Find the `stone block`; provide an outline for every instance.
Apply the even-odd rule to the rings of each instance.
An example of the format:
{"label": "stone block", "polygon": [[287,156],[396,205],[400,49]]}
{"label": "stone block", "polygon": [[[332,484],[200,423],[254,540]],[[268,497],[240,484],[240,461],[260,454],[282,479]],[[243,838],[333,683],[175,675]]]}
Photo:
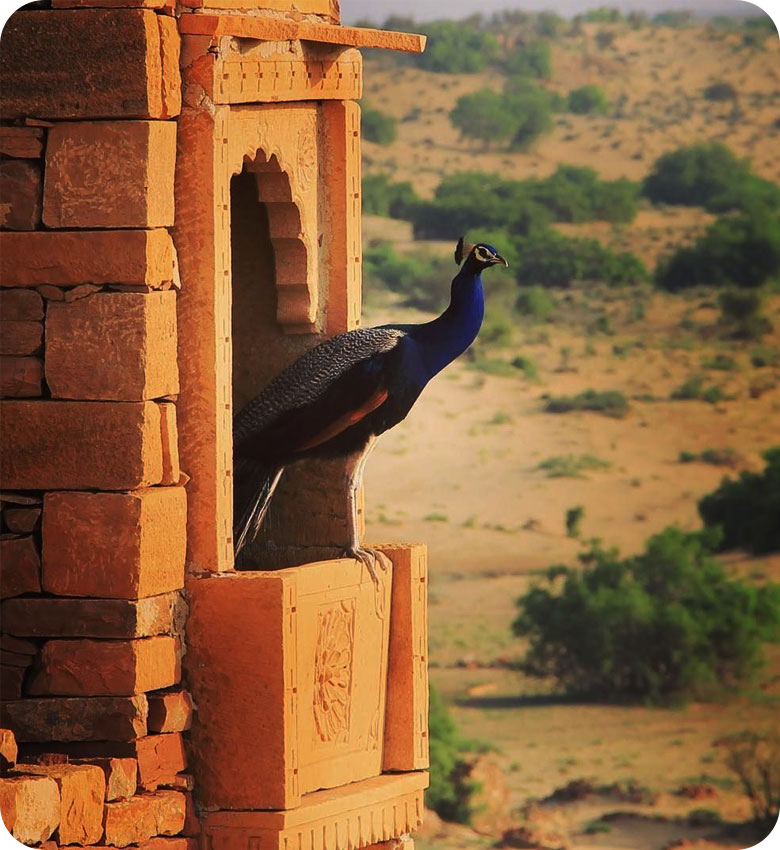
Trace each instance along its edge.
{"label": "stone block", "polygon": [[107,803],[105,818],[105,842],[118,848],[141,843],[157,835],[174,835],[183,829],[185,814],[185,798],[181,792],[170,790],[162,790],[152,793],[135,796],[125,801]]}
{"label": "stone block", "polygon": [[3,822],[10,833],[21,843],[29,846],[48,840],[58,825],[60,813],[60,795],[56,782],[48,777],[38,776],[14,776],[0,779],[0,810]]}
{"label": "stone block", "polygon": [[22,668],[14,666],[7,666],[0,663],[0,691],[4,700],[16,700],[21,699],[23,686],[26,673],[26,668]]}
{"label": "stone block", "polygon": [[18,753],[18,749],[13,732],[9,729],[0,729],[0,769],[5,770],[13,767],[16,763]]}
{"label": "stone block", "polygon": [[181,476],[181,471],[178,444],[178,430],[175,404],[169,402],[160,404],[162,449],[163,455],[163,475],[161,485],[171,485],[179,483]]}
{"label": "stone block", "polygon": [[176,148],[176,123],[171,121],[116,121],[112,122],[86,122],[57,124],[50,130],[47,144],[43,212],[43,222],[49,228],[132,227],[164,227],[173,225],[174,213],[173,185]]}
{"label": "stone block", "polygon": [[43,389],[43,363],[42,359],[35,357],[0,356],[0,397],[7,398],[32,398],[41,396]]}
{"label": "stone block", "polygon": [[126,493],[91,493],[63,492],[47,493],[44,502],[43,531],[43,587],[47,592],[67,596],[92,596],[125,599],[137,599],[180,589],[184,579],[186,500],[184,487],[165,487]]}
{"label": "stone block", "polygon": [[0,324],[0,355],[9,356],[21,356],[35,354],[40,350],[43,340],[43,323],[34,321],[8,321],[2,320]]}
{"label": "stone block", "polygon": [[103,771],[98,766],[65,764],[51,765],[33,765],[25,764],[18,769],[26,774],[51,778],[57,785],[60,793],[60,812],[58,834],[58,843],[62,845],[73,844],[91,845],[97,843],[103,835],[103,820],[106,783]]}
{"label": "stone block", "polygon": [[155,694],[148,694],[149,706],[148,728],[150,732],[161,733],[185,731],[191,727],[193,708],[192,699],[188,691],[184,690]]}
{"label": "stone block", "polygon": [[41,167],[37,163],[21,160],[1,160],[0,165],[0,227],[12,230],[30,231],[39,226],[41,219]]}
{"label": "stone block", "polygon": [[103,771],[106,785],[105,798],[108,802],[128,798],[134,795],[137,789],[137,761],[132,758],[95,757],[91,759],[69,759],[70,764],[90,764],[95,765]]}
{"label": "stone block", "polygon": [[[177,360],[176,295],[173,291],[147,293],[102,292],[72,303],[52,303],[46,312],[46,381],[54,398],[138,401],[178,393],[179,383]],[[165,410],[166,422],[170,413]]]}
{"label": "stone block", "polygon": [[181,595],[171,592],[136,600],[114,599],[56,599],[40,597],[10,599],[0,604],[0,617],[4,629],[11,634],[32,637],[84,637],[126,639],[148,637],[163,634],[179,634],[183,628],[186,606]]}
{"label": "stone block", "polygon": [[0,290],[0,321],[42,321],[44,317],[43,300],[38,292],[27,289],[12,289],[8,290]]}
{"label": "stone block", "polygon": [[175,638],[167,635],[128,641],[83,640],[52,640],[44,644],[33,676],[26,690],[32,696],[56,695],[95,696],[127,696],[174,685],[180,680],[180,649]]}
{"label": "stone block", "polygon": [[335,560],[272,572],[226,573],[188,582],[190,613],[188,621],[188,681],[197,709],[189,736],[200,801],[209,808],[286,809],[299,803],[300,795],[319,788],[337,786],[378,774],[381,768],[389,623],[390,575],[382,574],[376,586],[363,567],[353,560]]}
{"label": "stone block", "polygon": [[397,544],[378,546],[393,561],[393,578],[388,669],[388,688],[386,710],[383,762],[383,771],[403,771],[427,768],[429,763],[428,717],[427,616],[427,550],[425,544]]}
{"label": "stone block", "polygon": [[0,403],[0,444],[3,448],[0,464],[0,476],[9,489],[136,489],[158,484],[162,476],[162,457],[159,407],[152,402],[133,403],[86,401],[7,401]]}
{"label": "stone block", "polygon": [[276,850],[280,848],[300,846],[298,841],[304,837],[306,850],[351,850],[402,836],[419,828],[423,817],[423,789],[428,785],[428,775],[424,771],[375,777],[334,789],[317,791],[304,797],[299,807],[285,811],[220,811],[204,813],[202,821],[205,845],[214,850]]}
{"label": "stone block", "polygon": [[0,598],[5,599],[27,593],[37,593],[41,591],[40,575],[41,571],[41,561],[33,536],[26,536],[10,539],[0,540],[0,562],[2,566],[0,573]]}
{"label": "stone block", "polygon": [[19,742],[82,741],[131,741],[146,734],[146,720],[148,712],[148,704],[144,694],[130,697],[29,698],[3,704],[0,710],[3,726],[12,729]]}
{"label": "stone block", "polygon": [[6,526],[12,533],[19,534],[29,534],[34,531],[39,522],[41,514],[41,508],[35,507],[28,508],[7,508],[4,513],[4,518]]}
{"label": "stone block", "polygon": [[32,663],[32,658],[30,655],[9,651],[5,649],[0,649],[0,663],[4,666],[13,666],[25,668],[29,667]]}
{"label": "stone block", "polygon": [[121,230],[56,232],[48,231],[0,233],[0,287],[76,286],[85,283],[159,287],[175,279],[175,254],[171,238],[166,229],[147,230]]}
{"label": "stone block", "polygon": [[28,159],[37,159],[41,156],[43,149],[43,140],[44,132],[42,128],[36,127],[22,127],[4,126],[0,128],[0,154],[10,157]]}
{"label": "stone block", "polygon": [[[36,11],[20,11],[9,17],[3,32],[3,50],[0,59],[0,118],[17,118],[31,115],[51,119],[118,118],[159,118],[169,116],[163,100],[163,68],[159,25],[154,10],[113,9],[51,10],[43,17]],[[172,76],[165,87],[178,85],[178,69],[167,62],[164,73]]]}
{"label": "stone block", "polygon": [[162,117],[174,117],[180,113],[182,102],[180,66],[181,38],[179,34],[177,18],[169,15],[157,15],[157,21],[160,35],[162,76]]}

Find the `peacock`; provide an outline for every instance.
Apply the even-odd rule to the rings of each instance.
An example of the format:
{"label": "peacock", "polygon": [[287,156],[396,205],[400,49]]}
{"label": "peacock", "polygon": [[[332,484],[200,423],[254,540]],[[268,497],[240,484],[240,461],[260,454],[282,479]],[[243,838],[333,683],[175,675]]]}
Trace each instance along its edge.
{"label": "peacock", "polygon": [[333,337],[312,348],[277,375],[234,419],[234,544],[236,555],[257,533],[284,468],[304,458],[344,458],[349,498],[347,519],[348,533],[344,554],[363,563],[373,579],[377,581],[376,567],[387,568],[387,556],[359,545],[356,492],[360,485],[365,464],[380,435],[404,419],[430,380],[467,349],[476,338],[484,316],[484,295],[480,273],[493,265],[509,265],[493,246],[485,243],[467,245],[461,237],[454,254],[460,269],[452,281],[450,303],[439,317],[424,324],[393,324],[354,330]]}

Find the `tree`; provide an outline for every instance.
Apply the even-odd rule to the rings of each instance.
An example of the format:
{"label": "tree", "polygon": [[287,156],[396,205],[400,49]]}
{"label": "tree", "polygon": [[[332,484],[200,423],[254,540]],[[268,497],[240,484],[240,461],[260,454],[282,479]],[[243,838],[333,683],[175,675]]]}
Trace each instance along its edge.
{"label": "tree", "polygon": [[606,114],[609,110],[609,102],[603,90],[598,86],[592,84],[588,84],[573,90],[569,93],[568,102],[569,111],[576,114]]}
{"label": "tree", "polygon": [[362,182],[362,189],[363,209],[366,214],[409,220],[413,215],[413,211],[419,203],[419,199],[409,181],[393,183],[386,174],[365,175]]}
{"label": "tree", "polygon": [[390,145],[395,141],[397,134],[397,122],[395,118],[374,108],[364,105],[361,112],[361,124],[363,139],[383,145]]}
{"label": "tree", "polygon": [[544,134],[551,132],[554,125],[550,95],[543,89],[536,85],[526,84],[520,87],[505,90],[504,97],[505,110],[514,117],[515,121],[514,133],[511,141],[511,148],[518,150],[525,150],[529,148]]}
{"label": "tree", "polygon": [[486,147],[509,140],[516,132],[517,118],[506,107],[504,97],[488,89],[483,89],[478,91],[461,96],[450,114],[451,123],[458,129],[463,137],[481,140]]}
{"label": "tree", "polygon": [[420,67],[433,71],[455,73],[471,73],[483,70],[488,64],[497,58],[499,50],[498,42],[493,34],[475,27],[464,26],[464,22],[436,21],[423,25],[413,25],[413,28],[425,34],[428,38],[426,50],[414,58],[415,63]]}
{"label": "tree", "polygon": [[537,40],[516,47],[508,56],[506,60],[506,69],[508,74],[517,76],[544,79],[549,79],[552,75],[552,56],[548,42]]}

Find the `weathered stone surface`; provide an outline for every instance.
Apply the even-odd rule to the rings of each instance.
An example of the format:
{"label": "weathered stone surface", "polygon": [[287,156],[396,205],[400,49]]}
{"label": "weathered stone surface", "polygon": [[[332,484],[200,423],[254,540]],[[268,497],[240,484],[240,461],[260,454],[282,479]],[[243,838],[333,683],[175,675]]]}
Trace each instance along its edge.
{"label": "weathered stone surface", "polygon": [[[46,380],[54,398],[137,401],[178,393],[179,388],[176,323],[176,293],[169,291],[144,294],[113,292],[99,293],[75,303],[50,304],[46,319]],[[167,422],[170,411],[160,409]]]}
{"label": "weathered stone surface", "polygon": [[71,764],[92,764],[98,766],[104,773],[106,784],[105,796],[107,801],[114,801],[128,798],[135,794],[137,787],[137,761],[132,758],[124,758],[97,757],[90,759],[70,759]]}
{"label": "weathered stone surface", "polygon": [[0,769],[4,770],[13,767],[17,761],[18,749],[13,732],[9,729],[0,729]]}
{"label": "weathered stone surface", "polygon": [[38,647],[35,643],[4,633],[0,637],[0,650],[3,650],[25,655],[32,656],[36,655],[38,651]]}
{"label": "weathered stone surface", "polygon": [[163,459],[163,475],[161,485],[171,485],[179,483],[181,476],[181,472],[178,445],[178,433],[176,413],[176,405],[170,402],[160,403],[161,423],[161,432]]}
{"label": "weathered stone surface", "polygon": [[9,401],[0,403],[0,443],[4,448],[0,462],[0,475],[6,487],[18,489],[55,489],[60,488],[133,489],[158,484],[162,476],[162,457],[159,408],[153,402],[113,403],[90,401]]}
{"label": "weathered stone surface", "polygon": [[7,398],[34,398],[42,395],[43,377],[43,362],[41,358],[31,357],[0,356],[0,397]]}
{"label": "weathered stone surface", "polygon": [[4,825],[18,841],[29,846],[48,840],[58,825],[60,813],[60,795],[56,782],[48,777],[28,776],[0,777],[0,811]]}
{"label": "weathered stone surface", "polygon": [[39,293],[28,289],[12,289],[8,290],[0,290],[0,321],[40,321],[44,319],[43,301]]}
{"label": "weathered stone surface", "polygon": [[7,528],[12,532],[18,534],[29,534],[34,531],[40,519],[41,513],[41,508],[8,508],[4,513],[4,517]]}
{"label": "weathered stone surface", "polygon": [[76,286],[85,283],[105,283],[135,285],[148,285],[155,289],[174,279],[175,254],[171,238],[166,229],[147,230],[122,230],[54,232],[47,231],[25,232],[5,232],[0,234],[0,287],[37,287],[43,285]]}
{"label": "weathered stone surface", "polygon": [[68,304],[88,297],[101,290],[101,285],[85,283],[87,284],[81,284],[71,289],[66,290],[64,293],[63,301]]}
{"label": "weathered stone surface", "polygon": [[3,726],[12,729],[19,742],[84,741],[129,741],[146,734],[146,720],[148,712],[148,705],[145,695],[139,694],[132,697],[108,697],[34,698],[5,703],[0,709]]}
{"label": "weathered stone surface", "polygon": [[149,708],[148,727],[150,732],[160,733],[175,732],[180,732],[190,728],[192,719],[193,705],[192,699],[188,691],[182,690],[172,692],[153,694],[148,694]]}
{"label": "weathered stone surface", "polygon": [[0,649],[0,663],[4,666],[13,666],[25,668],[29,667],[32,663],[31,655],[14,652],[4,649]]}
{"label": "weathered stone surface", "polygon": [[89,845],[97,843],[103,835],[103,818],[106,784],[103,770],[96,766],[84,765],[58,764],[60,765],[23,765],[20,770],[27,774],[51,778],[57,785],[60,792],[60,813],[58,833],[60,844],[84,844]]}
{"label": "weathered stone surface", "polygon": [[40,576],[41,568],[40,558],[33,537],[27,536],[0,541],[0,562],[2,566],[0,573],[0,599],[5,599],[27,593],[41,592]]}
{"label": "weathered stone surface", "polygon": [[7,22],[3,34],[3,50],[0,59],[0,114],[4,119],[32,115],[43,118],[155,118],[164,116],[159,29],[155,14],[152,10],[110,9],[73,11],[55,10],[42,17],[35,11],[16,12]]}
{"label": "weathered stone surface", "polygon": [[66,290],[50,284],[44,284],[36,287],[36,291],[47,301],[64,301],[65,299]]}
{"label": "weathered stone surface", "polygon": [[74,599],[24,598],[10,599],[0,604],[0,618],[6,631],[14,635],[34,637],[88,637],[126,639],[180,633],[187,608],[179,593],[166,593],[136,600],[114,599]]}
{"label": "weathered stone surface", "polygon": [[117,121],[113,122],[86,122],[57,124],[50,130],[47,145],[43,213],[44,224],[50,228],[67,227],[165,227],[173,224],[174,212],[173,184],[176,147],[176,123],[171,121]]}
{"label": "weathered stone surface", "polygon": [[184,795],[180,792],[169,790],[161,790],[153,793],[136,796],[124,801],[106,804],[105,827],[105,839],[107,844],[122,847],[143,842],[157,835],[175,835],[184,827],[185,809]]}
{"label": "weathered stone surface", "polygon": [[1,160],[0,165],[0,227],[12,230],[30,231],[39,226],[41,218],[41,168],[39,164],[22,160]]}
{"label": "weathered stone surface", "polygon": [[0,355],[21,356],[34,354],[41,348],[43,337],[43,323],[34,321],[8,321],[2,320],[0,324]]}
{"label": "weathered stone surface", "polygon": [[18,127],[2,126],[0,130],[0,154],[11,157],[29,159],[36,159],[40,157],[43,149],[43,129],[36,127]]}
{"label": "weathered stone surface", "polygon": [[13,700],[21,698],[23,685],[27,669],[14,666],[8,666],[0,664],[0,691],[4,700]]}
{"label": "weathered stone surface", "polygon": [[187,767],[187,760],[182,737],[180,733],[152,734],[127,745],[129,750],[134,748],[134,754],[138,764],[138,782],[141,787],[148,790],[154,790],[161,785],[168,785],[173,782],[176,775]]}
{"label": "weathered stone surface", "polygon": [[43,587],[47,592],[63,595],[136,599],[168,592],[180,588],[184,579],[186,512],[186,495],[183,487],[164,487],[137,491],[133,493],[93,493],[59,492],[46,494],[44,505],[43,532]]}
{"label": "weathered stone surface", "polygon": [[178,29],[178,23],[175,17],[167,15],[157,15],[157,21],[159,29],[161,48],[162,82],[162,117],[174,117],[180,113],[182,103],[180,65],[181,39]]}
{"label": "weathered stone surface", "polygon": [[42,649],[36,671],[27,688],[27,692],[32,696],[54,695],[113,696],[131,695],[174,685],[180,680],[180,655],[176,639],[168,635],[128,641],[62,640],[49,640]]}

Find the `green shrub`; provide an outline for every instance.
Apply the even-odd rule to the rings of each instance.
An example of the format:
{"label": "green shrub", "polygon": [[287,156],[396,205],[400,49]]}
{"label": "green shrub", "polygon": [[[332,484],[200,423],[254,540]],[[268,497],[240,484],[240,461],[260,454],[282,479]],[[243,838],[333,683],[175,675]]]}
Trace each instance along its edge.
{"label": "green shrub", "polygon": [[723,81],[719,81],[708,85],[704,90],[703,95],[706,99],[718,102],[723,101],[734,100],[737,96],[737,92],[731,84]]}
{"label": "green shrub", "polygon": [[493,144],[506,143],[515,136],[519,123],[518,116],[506,108],[504,96],[489,89],[483,89],[478,91],[462,95],[457,101],[455,107],[450,113],[450,120],[454,127],[460,131],[462,137],[483,141],[486,148]]}
{"label": "green shrub", "polygon": [[754,821],[770,828],[776,822],[780,808],[780,735],[777,731],[767,732],[757,732],[753,730],[745,730],[739,733],[720,739],[716,743],[724,749],[726,754],[724,761],[727,768],[736,774],[745,794],[751,802]]}
{"label": "green shrub", "polygon": [[625,416],[629,409],[628,401],[622,392],[616,390],[598,391],[589,389],[573,396],[554,396],[547,399],[544,410],[550,413],[564,413],[574,411],[591,411],[598,412],[613,418],[621,418]]}
{"label": "green shrub", "polygon": [[722,466],[733,467],[738,465],[741,459],[739,454],[733,448],[726,448],[720,449],[708,448],[699,453],[684,450],[679,453],[678,459],[679,463],[701,462],[716,466]]}
{"label": "green shrub", "polygon": [[570,112],[577,114],[606,114],[609,110],[609,102],[604,92],[599,86],[591,84],[587,84],[571,91],[568,97],[568,107]]}
{"label": "green shrub", "polygon": [[525,83],[516,89],[506,89],[502,97],[503,108],[514,118],[515,124],[510,146],[515,150],[527,150],[543,135],[548,133],[554,128],[553,113],[553,105],[549,94],[541,87]]}
{"label": "green shrub", "polygon": [[729,329],[731,336],[740,339],[755,340],[772,330],[771,321],[761,312],[763,304],[762,292],[754,290],[725,290],[719,294],[718,300],[721,311],[720,324]]}
{"label": "green shrub", "polygon": [[424,253],[398,255],[393,247],[388,243],[368,247],[364,253],[364,278],[367,288],[380,287],[402,294],[406,305],[436,312],[440,311],[449,299],[450,283],[452,276],[452,262],[445,258],[430,256]]}
{"label": "green shrub", "polygon": [[581,526],[585,511],[584,506],[579,505],[566,509],[565,518],[566,535],[571,538],[578,538],[581,533]]}
{"label": "green shrub", "polygon": [[361,111],[361,126],[363,139],[386,146],[393,143],[397,136],[397,122],[395,118],[374,108],[364,105]]}
{"label": "green shrub", "polygon": [[458,735],[456,726],[446,706],[435,688],[431,684],[429,697],[430,784],[425,793],[425,801],[427,806],[435,811],[445,820],[463,823],[469,823],[472,813],[471,799],[476,789],[475,783],[466,780],[466,764],[461,755],[463,743]]}
{"label": "green shrub", "polygon": [[588,471],[603,470],[610,468],[610,463],[591,454],[577,455],[568,455],[552,456],[539,463],[537,468],[546,472],[548,477],[585,477],[583,473]]}
{"label": "green shrub", "polygon": [[648,539],[644,553],[621,560],[616,549],[606,550],[596,543],[580,558],[583,568],[553,567],[548,572],[547,585],[534,587],[517,601],[520,612],[513,625],[514,634],[531,639],[522,667],[528,675],[555,678],[567,691],[613,697],[626,695],[654,700],[705,695],[744,684],[761,668],[763,644],[768,641],[780,642],[780,585],[760,586],[729,577],[719,562],[710,555],[714,536],[706,533],[685,533],[672,527]]}
{"label": "green shrub", "polygon": [[754,347],[750,352],[750,359],[751,365],[755,368],[762,368],[770,366],[776,366],[780,365],[780,351],[771,347],[763,346]]}
{"label": "green shrub", "polygon": [[723,533],[720,548],[724,550],[738,548],[744,549],[754,554],[780,551],[780,445],[764,452],[766,467],[762,473],[743,471],[737,479],[724,478],[718,488],[701,499],[698,505],[700,516],[707,527],[720,527]]}
{"label": "green shrub", "polygon": [[722,387],[715,385],[705,386],[703,376],[699,375],[694,375],[684,381],[682,385],[673,390],[670,395],[670,400],[701,400],[713,404],[717,403],[724,400],[729,400],[733,398],[724,392]]}
{"label": "green shrub", "polygon": [[541,79],[549,79],[552,75],[552,57],[549,45],[545,41],[537,40],[516,47],[506,58],[505,66],[507,74]]}
{"label": "green shrub", "polygon": [[498,42],[493,34],[474,26],[467,26],[462,22],[440,20],[427,23],[411,24],[413,30],[425,34],[428,38],[426,50],[413,58],[413,62],[420,67],[431,71],[453,73],[471,73],[481,71],[498,56],[499,50]]}
{"label": "green shrub", "polygon": [[517,297],[515,307],[518,313],[538,321],[545,321],[553,315],[557,308],[557,304],[553,295],[542,286],[533,286],[521,287]]}
{"label": "green shrub", "polygon": [[511,365],[516,369],[523,372],[524,376],[530,380],[536,380],[538,377],[538,366],[532,358],[522,355],[518,355],[511,361]]}
{"label": "green shrub", "polygon": [[386,174],[365,175],[362,182],[362,190],[363,210],[366,214],[403,219],[410,219],[419,202],[411,183],[407,181],[394,183]]}
{"label": "green shrub", "polygon": [[702,368],[713,370],[728,371],[736,370],[738,367],[737,361],[731,356],[722,353],[718,353],[711,357],[703,359],[701,363]]}

